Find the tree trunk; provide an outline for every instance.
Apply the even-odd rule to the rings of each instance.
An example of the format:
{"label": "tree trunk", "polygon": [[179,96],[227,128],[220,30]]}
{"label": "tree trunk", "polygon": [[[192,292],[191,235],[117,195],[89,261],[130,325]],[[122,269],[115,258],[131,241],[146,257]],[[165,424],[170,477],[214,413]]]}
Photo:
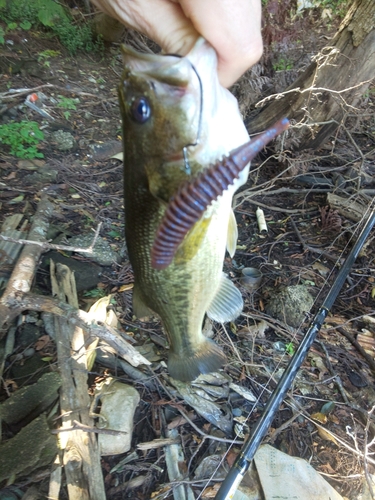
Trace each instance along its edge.
{"label": "tree trunk", "polygon": [[258,132],[267,128],[284,116],[301,126],[293,129],[293,135],[296,140],[298,150],[316,148],[325,142],[337,128],[347,112],[349,105],[354,107],[375,76],[375,0],[353,0],[351,5],[338,31],[330,44],[323,49],[300,77],[284,92],[280,95],[274,96],[272,102],[264,107],[257,115],[250,120],[247,127],[250,134]]}

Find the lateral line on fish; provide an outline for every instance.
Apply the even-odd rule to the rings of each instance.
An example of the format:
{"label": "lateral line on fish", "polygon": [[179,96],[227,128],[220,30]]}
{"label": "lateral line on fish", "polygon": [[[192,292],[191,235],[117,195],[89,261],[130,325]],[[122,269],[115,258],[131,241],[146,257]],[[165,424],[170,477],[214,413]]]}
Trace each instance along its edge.
{"label": "lateral line on fish", "polygon": [[178,248],[187,234],[197,221],[201,218],[207,207],[228,189],[250,161],[274,138],[289,127],[289,121],[285,117],[268,129],[254,139],[231,151],[228,156],[217,162],[201,173],[194,179],[184,184],[170,202],[157,231],[151,251],[151,264],[154,269],[162,270],[170,265]]}

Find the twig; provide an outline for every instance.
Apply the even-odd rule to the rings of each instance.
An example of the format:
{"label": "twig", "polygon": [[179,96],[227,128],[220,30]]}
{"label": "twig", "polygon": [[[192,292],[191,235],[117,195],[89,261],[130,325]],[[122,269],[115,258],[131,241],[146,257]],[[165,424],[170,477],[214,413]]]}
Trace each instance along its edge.
{"label": "twig", "polygon": [[6,236],[0,234],[0,239],[6,241],[18,244],[25,245],[32,245],[37,246],[44,250],[53,250],[70,251],[84,253],[92,253],[99,235],[101,229],[102,223],[99,223],[95,231],[94,235],[93,240],[89,247],[83,248],[65,245],[58,245],[50,243],[43,241],[27,240],[23,239],[17,239]]}
{"label": "twig", "polygon": [[12,89],[6,92],[0,94],[0,99],[4,102],[10,101],[15,98],[35,92],[44,88],[52,88],[55,86],[54,85],[47,83],[49,84],[45,84],[35,87],[26,89],[26,88],[21,89],[17,90],[18,89]]}
{"label": "twig", "polygon": [[81,430],[85,432],[100,434],[116,435],[121,434],[127,434],[126,432],[118,430],[105,429],[101,429],[99,428],[86,425],[76,420],[73,420],[73,426],[65,428],[52,429],[50,432],[53,434],[59,434],[62,432],[69,432],[73,430]]}
{"label": "twig", "polygon": [[343,399],[345,403],[349,405],[350,404],[347,393],[346,392],[342,384],[341,379],[335,372],[333,368],[332,364],[329,358],[329,354],[325,345],[323,342],[317,341],[319,343],[325,354],[327,364],[330,372],[334,379]]}
{"label": "twig", "polygon": [[365,439],[364,446],[365,444],[364,463],[365,475],[366,479],[369,489],[371,497],[374,500],[375,498],[373,487],[374,482],[373,481],[370,476],[368,469],[368,452],[371,446],[374,444],[375,439],[374,437],[370,443],[368,443],[368,438],[370,423],[370,415],[374,414],[375,406],[373,406],[369,412],[368,415],[369,417],[366,424],[365,431]]}
{"label": "twig", "polygon": [[[355,89],[367,83],[369,83],[374,79],[370,79],[350,87],[340,90],[335,90],[322,87],[317,87],[311,86],[307,88],[303,89],[299,87],[291,89],[281,93],[273,94],[258,102],[255,106],[257,108],[263,106],[267,102],[273,99],[278,100],[285,97],[287,94],[294,93],[298,93],[303,94],[309,92],[328,92],[334,94],[340,95],[344,93]],[[308,125],[315,125],[315,123],[312,123]]]}
{"label": "twig", "polygon": [[306,244],[301,235],[292,217],[290,217],[290,220],[294,230],[304,250],[308,251],[312,253],[316,253],[332,261],[336,264],[340,262],[340,260],[323,250],[318,248],[312,247]]}
{"label": "twig", "polygon": [[[188,416],[180,407],[180,405],[176,405],[176,408],[191,426],[202,436],[207,439],[208,439],[221,442],[228,443],[235,445],[244,444],[244,441],[238,441],[231,439],[220,438],[220,437],[210,435],[203,432]],[[158,377],[157,377],[161,386],[162,386],[164,390],[171,399],[172,401],[173,397],[169,391],[160,381]]]}
{"label": "twig", "polygon": [[274,443],[275,440],[281,432],[288,428],[293,422],[296,418],[297,418],[302,414],[303,414],[304,410],[300,410],[296,413],[289,419],[283,424],[272,432],[273,433],[269,435],[269,437],[265,439],[265,442]]}
{"label": "twig", "polygon": [[344,328],[340,327],[336,327],[332,329],[338,331],[347,338],[352,345],[356,348],[365,359],[369,366],[375,375],[375,362],[373,358],[366,352],[354,337],[347,332]]}
{"label": "twig", "polygon": [[303,213],[303,214],[316,211],[316,208],[306,209],[288,209],[280,207],[271,206],[268,204],[264,204],[249,197],[245,199],[248,203],[262,207],[267,209],[271,211],[281,212],[289,214],[299,214]]}
{"label": "twig", "polygon": [[[62,91],[67,92],[73,93],[78,95],[92,97],[98,100],[98,95],[81,91],[75,88],[70,89],[52,84],[46,84],[35,87],[26,89],[26,88],[21,89],[17,90],[18,89],[12,89],[4,93],[0,94],[0,99],[4,102],[10,101],[15,98],[29,94],[35,92],[44,88],[55,88]],[[109,99],[102,98],[104,99],[99,99],[100,101],[104,100],[107,102]],[[117,99],[118,98],[112,98]]]}
{"label": "twig", "polygon": [[137,444],[137,449],[142,450],[146,450],[155,449],[170,445],[177,444],[181,444],[181,439],[161,438],[154,440],[150,442],[145,442]]}

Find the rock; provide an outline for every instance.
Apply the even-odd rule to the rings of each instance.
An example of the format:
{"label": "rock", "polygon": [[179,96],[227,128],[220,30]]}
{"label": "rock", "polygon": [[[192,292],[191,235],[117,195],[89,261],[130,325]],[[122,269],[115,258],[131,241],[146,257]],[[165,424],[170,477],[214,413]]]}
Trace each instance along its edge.
{"label": "rock", "polygon": [[113,140],[103,143],[90,145],[89,148],[92,154],[92,158],[97,161],[106,160],[119,153],[123,151],[123,147],[122,142]]}
{"label": "rock", "polygon": [[113,455],[125,453],[131,448],[131,444],[133,427],[133,420],[135,411],[140,399],[139,393],[133,387],[110,378],[103,384],[98,392],[96,390],[96,396],[101,400],[101,406],[100,417],[96,427],[119,431],[117,435],[103,434],[99,434],[99,446],[101,455]]}
{"label": "rock", "polygon": [[25,348],[26,347],[36,342],[40,336],[41,332],[40,328],[36,325],[31,323],[24,323],[17,329],[17,345]]}
{"label": "rock", "polygon": [[23,181],[24,181],[26,185],[34,185],[39,183],[44,184],[50,184],[56,182],[58,171],[54,169],[49,165],[45,165],[45,166],[38,168],[38,171],[23,177]]}
{"label": "rock", "polygon": [[302,285],[298,285],[294,286],[290,286],[282,289],[272,297],[266,308],[267,314],[274,318],[286,323],[290,326],[297,328],[304,321],[306,314],[311,308],[314,302],[314,298],[308,291],[306,286]]}
{"label": "rock", "polygon": [[49,251],[42,259],[41,268],[49,270],[50,260],[53,260],[55,264],[60,263],[69,267],[74,273],[76,288],[78,292],[95,288],[99,282],[102,272],[102,268],[95,263],[87,261],[88,262],[79,261],[73,258],[66,257],[55,251]]}
{"label": "rock", "polygon": [[31,472],[34,472],[36,468],[50,464],[56,457],[58,450],[56,437],[51,434],[47,422],[46,416],[44,414],[34,420],[20,431],[17,435],[1,444],[0,447],[0,481],[12,477],[14,482],[14,477],[19,474],[26,475]]}
{"label": "rock", "polygon": [[[115,262],[119,262],[120,259],[118,254],[114,251],[112,249],[109,243],[104,239],[99,236],[97,240],[92,254],[84,253],[80,253],[85,257],[94,261],[103,266],[110,266]],[[93,233],[89,234],[83,235],[78,235],[73,237],[69,239],[69,245],[76,247],[87,248],[92,244],[93,238]]]}
{"label": "rock", "polygon": [[61,384],[61,376],[57,373],[51,372],[45,374],[34,384],[19,389],[0,405],[0,416],[6,423],[11,424],[17,423],[25,418],[31,413],[38,415],[51,405],[58,397],[58,390]]}
{"label": "rock", "polygon": [[75,139],[74,139],[73,135],[69,132],[59,129],[58,131],[52,132],[50,137],[52,142],[55,143],[54,145],[57,150],[62,151],[67,151],[71,150],[76,147]]}

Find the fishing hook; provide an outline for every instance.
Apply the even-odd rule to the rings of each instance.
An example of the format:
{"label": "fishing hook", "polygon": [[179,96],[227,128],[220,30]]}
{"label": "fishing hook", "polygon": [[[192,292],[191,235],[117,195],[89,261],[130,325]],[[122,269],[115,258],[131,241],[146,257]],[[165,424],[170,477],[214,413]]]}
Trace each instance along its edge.
{"label": "fishing hook", "polygon": [[[186,144],[182,149],[184,161],[185,169],[187,175],[191,176],[191,169],[188,158],[187,149],[189,147],[194,147],[198,145],[200,141],[201,131],[202,125],[203,103],[203,87],[201,78],[196,68],[189,59],[187,59],[197,77],[199,86],[199,109],[198,126],[196,138],[194,142]],[[168,56],[172,56],[181,58],[184,57],[178,54],[165,54]]]}

